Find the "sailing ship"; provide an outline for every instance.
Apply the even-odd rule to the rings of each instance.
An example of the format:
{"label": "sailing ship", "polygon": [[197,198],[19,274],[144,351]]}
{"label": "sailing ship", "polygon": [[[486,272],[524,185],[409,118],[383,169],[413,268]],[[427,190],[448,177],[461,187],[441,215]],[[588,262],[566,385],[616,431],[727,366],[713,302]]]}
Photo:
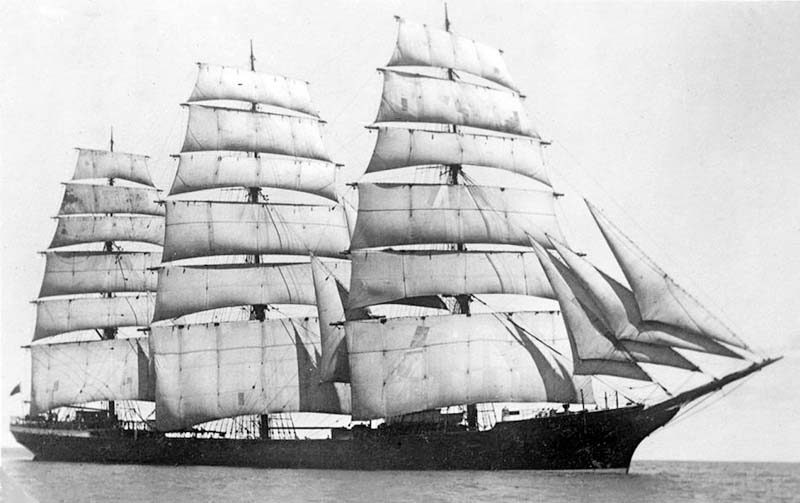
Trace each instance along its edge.
{"label": "sailing ship", "polygon": [[[383,89],[375,125],[376,146],[362,178],[350,186],[359,198],[354,222],[334,163],[325,150],[321,125],[305,81],[256,72],[252,49],[249,70],[202,63],[188,105],[188,127],[171,193],[161,206],[118,186],[75,190],[68,186],[52,248],[85,241],[106,242],[105,251],[86,254],[49,252],[34,337],[31,414],[11,427],[16,439],[43,460],[356,469],[627,469],[638,443],[674,418],[685,406],[778,360],[757,356],[740,338],[654,262],[596,205],[587,206],[624,276],[624,281],[599,268],[567,242],[555,210],[557,197],[541,152],[547,144],[535,129],[499,50],[451,32],[446,15],[444,30],[398,18],[397,46],[382,73]],[[81,153],[75,178],[118,178],[151,185],[141,158],[109,152]],[[113,407],[90,414],[81,405],[100,400],[136,400],[155,404],[138,422],[123,421]],[[124,255],[112,247],[116,239],[164,244],[161,255]],[[686,391],[671,390],[656,377],[662,371],[708,377]],[[100,340],[45,345],[38,340],[79,329],[99,329]],[[533,298],[545,308],[497,308],[491,296]],[[698,360],[733,362],[737,368],[718,378],[700,369]],[[661,392],[655,399],[636,399],[627,390],[632,381]],[[115,326],[148,325],[148,336],[114,337]],[[502,180],[515,176],[512,188],[475,181],[487,173]],[[48,296],[99,293],[101,298],[50,301]],[[130,218],[130,226],[109,225],[119,234],[107,233],[101,222]],[[39,414],[60,407],[76,411],[68,417]],[[146,225],[127,215],[153,211]]]}

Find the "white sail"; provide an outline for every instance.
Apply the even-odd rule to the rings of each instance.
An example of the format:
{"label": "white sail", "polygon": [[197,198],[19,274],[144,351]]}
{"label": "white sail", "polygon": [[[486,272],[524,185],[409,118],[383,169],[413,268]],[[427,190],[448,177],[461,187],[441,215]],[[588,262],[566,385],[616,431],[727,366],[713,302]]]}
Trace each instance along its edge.
{"label": "white sail", "polygon": [[319,256],[340,257],[349,245],[349,235],[343,209],[340,205],[316,205],[262,204],[173,200],[167,202],[165,245],[163,260],[167,262],[184,258],[239,254],[278,254],[307,255],[311,253]]}
{"label": "white sail", "polygon": [[311,265],[320,329],[321,354],[320,367],[320,377],[321,381],[338,382],[349,382],[349,368],[344,326],[345,316],[345,310],[344,306],[348,304],[346,286],[347,282],[343,281],[341,274],[337,274],[331,263],[326,263],[315,257],[311,257]]}
{"label": "white sail", "polygon": [[321,136],[320,121],[316,119],[286,115],[192,105],[187,105],[189,112],[187,131],[181,152],[212,151],[224,150],[285,155],[330,161]]}
{"label": "white sail", "polygon": [[330,162],[298,158],[272,156],[250,157],[243,153],[196,152],[189,154],[181,154],[177,172],[169,195],[179,194],[201,190],[232,187],[268,187],[292,190],[319,195],[335,201],[337,195],[335,185],[338,167]]}
{"label": "white sail", "polygon": [[384,69],[384,87],[376,122],[417,122],[451,124],[478,128],[524,136],[535,137],[539,136],[526,113],[519,95],[512,92],[468,83]]}
{"label": "white sail", "polygon": [[153,326],[149,341],[155,370],[156,426],[161,431],[177,430],[210,420],[241,415],[281,412],[312,412],[349,413],[347,394],[340,395],[334,383],[320,383],[318,365],[319,339],[317,318],[301,319],[283,319],[175,326]]}
{"label": "white sail", "polygon": [[361,307],[421,296],[434,295],[486,294],[513,294],[555,298],[549,283],[535,255],[531,252],[494,252],[390,251],[362,250],[351,252],[353,271],[350,287],[349,308]]}
{"label": "white sail", "polygon": [[359,201],[358,215],[351,245],[353,249],[370,247],[433,243],[484,243],[529,246],[529,236],[546,246],[550,246],[546,234],[563,240],[555,214],[553,193],[548,191],[513,189],[485,186],[459,185],[392,184],[358,183]]}
{"label": "white sail", "polygon": [[198,77],[191,95],[188,101],[193,102],[211,100],[235,100],[280,107],[314,116],[318,115],[312,104],[307,82],[278,75],[271,75],[238,68],[202,63],[198,63],[199,69]]}
{"label": "white sail", "polygon": [[[306,263],[288,264],[242,264],[187,266],[165,266],[158,270],[158,286],[154,322],[217,308],[248,305],[293,304],[316,305],[316,300],[310,265]],[[346,282],[349,278],[350,263],[341,261],[331,262],[327,265]]]}
{"label": "white sail", "polygon": [[72,180],[111,178],[118,178],[154,187],[148,168],[149,157],[134,154],[101,150],[85,149],[78,149],[78,159]]}
{"label": "white sail", "polygon": [[147,340],[143,337],[122,339],[100,340],[55,344],[37,344],[30,346],[32,362],[31,413],[33,415],[61,406],[85,403],[100,400],[154,400],[154,380],[151,374]]}
{"label": "white sail", "polygon": [[576,278],[587,291],[596,305],[596,314],[618,339],[674,347],[715,354],[735,358],[742,358],[724,346],[705,336],[687,331],[670,325],[642,322],[638,307],[632,292],[615,280],[600,271],[566,247],[554,241],[555,248],[562,257]]}
{"label": "white sail", "polygon": [[81,330],[139,326],[147,326],[152,318],[155,295],[150,293],[141,293],[137,295],[122,295],[114,297],[61,299],[41,299],[36,301],[37,315],[36,324],[33,341],[64,333]]}
{"label": "white sail", "polygon": [[161,261],[161,252],[82,252],[50,252],[46,254],[46,264],[43,282],[39,293],[40,297],[77,294],[117,292],[133,292],[156,291],[157,273],[153,270]]}
{"label": "white sail", "polygon": [[158,204],[159,196],[158,191],[151,189],[104,185],[76,184],[65,184],[65,191],[60,210],[58,215],[64,215],[98,213],[121,213],[155,215],[164,215],[164,208]]}
{"label": "white sail", "polygon": [[702,334],[730,345],[742,348],[747,348],[736,335],[690,295],[673,281],[666,273],[651,260],[609,221],[601,211],[587,202],[589,209],[621,268],[633,292],[642,318],[646,321],[654,321],[676,326],[692,332]]}
{"label": "white sail", "polygon": [[[370,419],[403,414],[456,404],[505,401],[574,403],[579,400],[569,372],[545,347],[497,314],[484,314],[398,318],[350,322],[346,324],[351,373],[353,419]],[[515,318],[524,319],[523,313],[516,313]]]}
{"label": "white sail", "polygon": [[518,89],[513,82],[500,50],[444,30],[398,18],[399,28],[395,50],[387,66],[421,66],[438,67],[464,71],[514,90]]}
{"label": "white sail", "polygon": [[587,314],[564,279],[556,268],[550,255],[533,241],[532,245],[557,296],[565,322],[572,353],[575,375],[590,375],[603,374],[640,380],[651,381],[650,377],[634,362],[633,358],[617,347],[593,325]]}
{"label": "white sail", "polygon": [[541,141],[537,138],[528,138],[445,132],[441,132],[417,129],[379,127],[374,151],[365,173],[370,173],[404,167],[437,164],[448,165],[452,164],[485,166],[506,170],[532,178],[545,184],[551,185],[542,160]]}
{"label": "white sail", "polygon": [[52,241],[48,248],[54,248],[78,244],[111,241],[134,241],[162,245],[164,238],[164,218],[159,216],[95,215],[80,215],[59,217],[57,227]]}

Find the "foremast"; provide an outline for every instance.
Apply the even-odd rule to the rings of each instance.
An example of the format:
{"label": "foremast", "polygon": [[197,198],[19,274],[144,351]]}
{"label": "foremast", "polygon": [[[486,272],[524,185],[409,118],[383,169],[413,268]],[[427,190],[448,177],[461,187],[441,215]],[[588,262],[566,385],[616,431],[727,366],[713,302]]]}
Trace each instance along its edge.
{"label": "foremast", "polygon": [[[373,419],[465,403],[490,402],[591,402],[590,389],[578,385],[579,376],[603,376],[652,382],[671,395],[648,369],[670,368],[699,373],[699,367],[680,351],[699,352],[741,360],[748,349],[740,339],[620,235],[595,207],[589,207],[626,277],[630,288],[590,264],[564,242],[554,210],[554,194],[541,159],[543,142],[523,110],[520,93],[507,71],[500,51],[451,33],[448,18],[444,31],[399,19],[397,46],[387,68],[382,68],[384,86],[375,126],[378,138],[365,175],[383,173],[399,176],[402,168],[444,167],[446,184],[358,182],[359,213],[351,243],[353,270],[348,310],[439,295],[454,298],[456,307],[450,315],[367,320],[350,315],[347,327],[354,419]],[[471,314],[468,299],[491,294],[529,295],[559,302],[573,366],[567,370],[546,341],[548,330],[528,312]],[[464,164],[475,170],[490,168],[525,176],[536,188],[530,189],[477,185],[464,175]],[[411,66],[446,73],[446,77],[405,71],[394,67]]]}
{"label": "foremast", "polygon": [[[336,178],[339,166],[331,161],[323,144],[320,119],[312,103],[306,81],[257,72],[251,45],[249,70],[200,63],[197,81],[186,106],[189,113],[186,135],[167,207],[164,263],[160,269],[155,318],[151,336],[156,370],[156,425],[162,431],[185,430],[197,424],[220,419],[258,415],[262,436],[270,424],[265,414],[288,412],[318,412],[341,413],[349,411],[347,392],[330,383],[320,383],[319,368],[320,332],[315,310],[316,299],[309,255],[317,256],[345,285],[349,280],[349,263],[342,259],[350,241],[344,211],[337,199]],[[222,200],[223,191],[244,191],[244,201]],[[288,190],[276,201],[262,193],[262,188]],[[180,198],[176,196],[213,190],[206,199]],[[239,317],[232,309],[248,313]]]}
{"label": "foremast", "polygon": [[[149,323],[153,310],[156,275],[151,269],[160,262],[164,226],[163,209],[158,204],[160,196],[151,179],[147,156],[116,152],[112,130],[108,150],[79,149],[73,178],[65,186],[64,198],[57,216],[57,229],[46,254],[45,272],[38,300],[36,325],[31,350],[32,362],[31,415],[59,407],[80,405],[107,399],[110,418],[115,418],[114,400],[153,400],[153,384],[149,369],[147,343],[141,335],[118,337],[120,327],[144,327]],[[120,242],[134,243],[138,251],[124,251]],[[84,245],[101,244],[101,251],[92,250]],[[49,342],[58,335],[59,342]]]}

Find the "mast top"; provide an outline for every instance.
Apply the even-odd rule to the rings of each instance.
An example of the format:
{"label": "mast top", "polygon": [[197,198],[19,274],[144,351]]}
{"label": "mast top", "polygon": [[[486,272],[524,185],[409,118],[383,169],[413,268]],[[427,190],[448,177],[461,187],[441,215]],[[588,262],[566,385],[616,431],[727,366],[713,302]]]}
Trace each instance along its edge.
{"label": "mast top", "polygon": [[255,61],[256,59],[254,55],[253,46],[253,42],[251,38],[250,40],[250,67],[251,71],[255,71]]}
{"label": "mast top", "polygon": [[445,16],[444,21],[444,25],[445,31],[450,32],[450,22],[448,13],[447,2],[444,2],[444,12]]}
{"label": "mast top", "polygon": [[110,128],[110,136],[109,149],[112,153],[114,150],[114,141],[113,124]]}

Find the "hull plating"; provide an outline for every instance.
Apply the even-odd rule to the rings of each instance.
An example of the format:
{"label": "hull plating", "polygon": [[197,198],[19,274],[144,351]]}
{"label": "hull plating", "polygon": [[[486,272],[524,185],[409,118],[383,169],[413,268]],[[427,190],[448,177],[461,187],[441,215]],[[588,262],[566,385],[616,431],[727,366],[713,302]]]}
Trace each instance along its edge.
{"label": "hull plating", "polygon": [[110,430],[81,436],[37,428],[11,427],[16,440],[33,452],[37,460],[150,464],[241,466],[247,467],[382,470],[478,469],[483,470],[514,469],[568,470],[585,469],[627,469],[636,447],[650,433],[670,420],[678,412],[678,407],[658,407],[644,408],[638,407],[568,414],[518,421],[498,423],[492,430],[480,432],[463,431],[402,433],[377,430],[354,431],[350,439],[304,440],[252,440],[166,437],[162,434]]}

